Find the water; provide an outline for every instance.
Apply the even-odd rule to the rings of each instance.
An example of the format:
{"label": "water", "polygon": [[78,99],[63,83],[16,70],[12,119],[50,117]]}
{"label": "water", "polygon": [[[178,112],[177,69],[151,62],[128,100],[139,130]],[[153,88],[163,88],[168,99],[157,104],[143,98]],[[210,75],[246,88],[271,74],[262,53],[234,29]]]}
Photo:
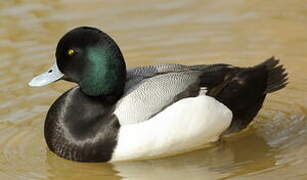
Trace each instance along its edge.
{"label": "water", "polygon": [[[255,0],[251,1],[237,0],[200,2],[195,0],[171,1],[157,0],[148,2],[137,0],[123,1],[83,1],[71,0],[49,1],[1,0],[0,5],[0,156],[0,179],[51,179],[55,180],[60,179],[139,179],[253,179],[307,179],[307,155],[307,82],[307,38],[306,34],[307,6],[305,1],[294,0],[281,2],[276,0],[268,1]],[[278,56],[289,72],[290,82],[287,88],[269,96],[254,123],[246,130],[234,136],[226,138],[221,142],[206,149],[177,156],[162,159],[111,164],[103,163],[94,164],[70,162],[57,157],[48,151],[43,136],[43,124],[46,113],[53,101],[70,87],[75,86],[67,82],[60,82],[41,88],[31,88],[26,85],[32,77],[47,69],[54,61],[54,49],[59,38],[68,30],[79,25],[90,25],[98,27],[109,34],[117,41],[123,52],[129,67],[152,64],[165,63],[197,64],[204,63],[226,63],[244,66],[254,65],[273,55]]]}

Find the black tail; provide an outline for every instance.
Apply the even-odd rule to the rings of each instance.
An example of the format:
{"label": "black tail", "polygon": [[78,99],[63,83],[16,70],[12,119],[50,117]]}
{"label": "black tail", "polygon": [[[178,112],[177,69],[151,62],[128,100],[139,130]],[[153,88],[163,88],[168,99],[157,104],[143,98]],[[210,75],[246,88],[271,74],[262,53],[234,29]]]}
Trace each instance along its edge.
{"label": "black tail", "polygon": [[233,119],[231,125],[225,134],[236,132],[245,128],[253,119],[261,108],[264,100],[267,93],[270,93],[281,89],[287,85],[287,74],[284,69],[282,65],[278,65],[279,60],[278,60],[273,57],[254,67],[246,68],[229,67],[224,67],[223,74],[223,80],[217,85],[209,89],[207,94],[214,97],[225,105],[232,110],[233,114]]}
{"label": "black tail", "polygon": [[285,69],[282,65],[278,65],[279,61],[279,60],[273,57],[269,59],[258,65],[258,66],[262,67],[263,66],[267,69],[268,73],[267,85],[266,89],[264,93],[270,93],[274,92],[283,88],[287,85],[287,72],[286,74]]}

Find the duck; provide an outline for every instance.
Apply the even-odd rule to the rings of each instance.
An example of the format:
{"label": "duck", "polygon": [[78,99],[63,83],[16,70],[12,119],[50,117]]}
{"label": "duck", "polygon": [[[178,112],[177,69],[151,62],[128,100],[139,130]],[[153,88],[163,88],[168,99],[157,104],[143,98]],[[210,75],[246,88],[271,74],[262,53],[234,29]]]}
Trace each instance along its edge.
{"label": "duck", "polygon": [[66,33],[58,42],[55,53],[56,60],[53,66],[45,72],[33,78],[28,84],[33,87],[43,86],[63,79],[78,84],[60,96],[51,106],[47,113],[44,125],[44,137],[49,150],[64,159],[81,162],[109,162],[160,158],[200,149],[206,145],[216,142],[223,137],[243,130],[250,124],[261,108],[267,94],[272,93],[286,87],[288,79],[286,69],[279,63],[279,59],[272,57],[255,66],[247,67],[239,67],[227,64],[206,64],[194,65],[166,64],[150,65],[127,69],[123,55],[118,45],[109,35],[95,27],[81,26],[73,29]]}

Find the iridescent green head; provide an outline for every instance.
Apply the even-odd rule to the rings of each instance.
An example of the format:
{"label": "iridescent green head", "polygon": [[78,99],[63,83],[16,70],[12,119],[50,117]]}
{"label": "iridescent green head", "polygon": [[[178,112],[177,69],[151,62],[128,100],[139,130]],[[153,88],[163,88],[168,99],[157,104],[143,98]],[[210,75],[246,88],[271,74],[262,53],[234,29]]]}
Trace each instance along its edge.
{"label": "iridescent green head", "polygon": [[[95,28],[89,27],[78,27],[65,34],[60,40],[56,49],[56,63],[50,70],[40,76],[52,77],[50,82],[42,81],[47,78],[38,77],[34,78],[29,84],[33,86],[41,86],[55,81],[59,79],[63,79],[78,83],[82,91],[89,96],[115,96],[117,97],[122,95],[126,78],[126,66],[121,51],[113,39],[105,33]],[[63,75],[57,75],[53,79],[54,73],[59,73]]]}

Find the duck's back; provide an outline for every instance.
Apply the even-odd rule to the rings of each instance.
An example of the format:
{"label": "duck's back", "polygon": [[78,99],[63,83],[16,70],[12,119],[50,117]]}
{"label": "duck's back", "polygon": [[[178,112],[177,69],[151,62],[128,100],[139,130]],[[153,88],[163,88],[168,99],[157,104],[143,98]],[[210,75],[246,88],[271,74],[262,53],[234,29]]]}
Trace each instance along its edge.
{"label": "duck's back", "polygon": [[[148,120],[167,107],[184,98],[191,97],[195,97],[201,94],[205,94],[207,90],[206,87],[201,84],[202,75],[208,70],[212,69],[205,65],[199,66],[187,66],[175,64],[169,64],[165,65],[161,65],[142,67],[128,70],[127,75],[127,79],[125,93],[117,104],[115,113],[119,119],[119,120],[122,125],[131,124]],[[215,65],[226,70],[227,65]]]}

